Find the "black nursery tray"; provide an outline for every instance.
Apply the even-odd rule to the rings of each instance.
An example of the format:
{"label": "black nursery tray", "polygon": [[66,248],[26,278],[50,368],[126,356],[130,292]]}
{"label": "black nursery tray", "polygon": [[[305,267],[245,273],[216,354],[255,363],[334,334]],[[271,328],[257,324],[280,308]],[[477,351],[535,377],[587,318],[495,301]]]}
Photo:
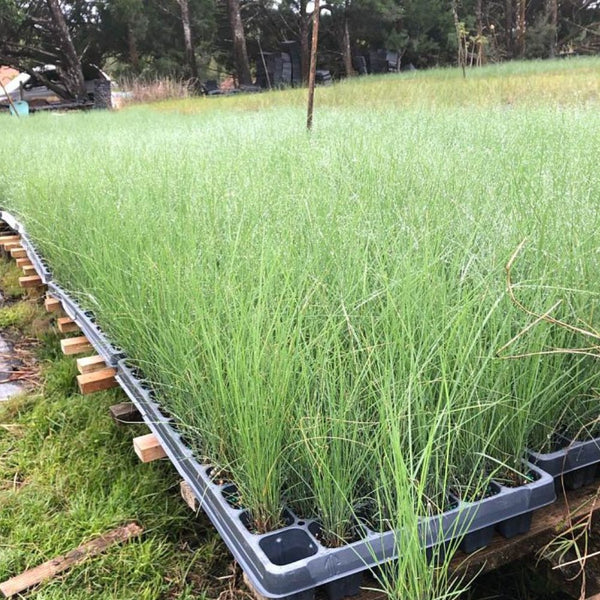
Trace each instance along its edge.
{"label": "black nursery tray", "polygon": [[[314,595],[315,588],[323,586],[331,600],[358,593],[364,571],[394,560],[402,551],[402,532],[372,530],[362,523],[360,539],[337,548],[324,547],[318,539],[319,523],[313,520],[302,519],[289,510],[285,511],[287,526],[265,534],[254,534],[248,527],[250,516],[247,510],[233,506],[228,500],[235,491],[235,483],[217,483],[211,477],[212,465],[200,463],[182,438],[173,419],[166,416],[154,397],[152,389],[128,364],[121,350],[113,346],[96,324],[92,314],[82,310],[74,299],[56,283],[48,281],[50,294],[61,300],[66,313],[77,323],[96,350],[107,363],[117,368],[117,381],[142,415],[146,424],[155,435],[176,469],[189,485],[204,510],[257,591],[266,597],[310,600]],[[511,489],[493,481],[491,495],[477,502],[454,501],[453,508],[435,516],[419,519],[419,531],[424,552],[460,538],[463,550],[472,551],[487,544],[495,530],[508,537],[527,531],[533,511],[553,502],[556,497],[553,477],[533,464],[525,463],[524,471],[532,475],[532,482]],[[20,224],[5,212],[1,217],[17,230],[22,231]]]}
{"label": "black nursery tray", "polygon": [[35,268],[36,272],[40,276],[42,283],[47,284],[51,281],[52,277],[51,272],[45,260],[42,259],[35,246],[23,231],[21,234],[21,244],[26,251],[29,259]]}
{"label": "black nursery tray", "polygon": [[529,460],[556,479],[558,484],[561,480],[567,489],[575,489],[592,482],[596,475],[600,460],[600,437],[585,441],[565,440],[564,447],[556,451],[548,453],[529,452]]}
{"label": "black nursery tray", "polygon": [[96,323],[92,313],[81,309],[77,302],[61,287],[52,281],[49,281],[48,288],[50,294],[60,300],[65,312],[80,328],[82,332],[105,362],[108,366],[116,367],[117,363],[124,355],[122,351],[111,343]]}
{"label": "black nursery tray", "polygon": [[[273,532],[259,535],[251,532],[247,527],[249,516],[246,510],[233,507],[226,500],[234,484],[228,483],[221,485],[210,479],[211,465],[198,463],[189,447],[185,446],[173,420],[164,416],[151,391],[124,361],[119,362],[117,380],[138,409],[176,468],[191,487],[196,497],[231,551],[259,593],[269,597],[288,597],[300,595],[304,598],[311,598],[316,587],[324,586],[332,599],[357,591],[361,582],[360,573],[395,558],[401,550],[402,535],[392,531],[376,532],[364,526],[362,539],[338,548],[329,548],[322,545],[314,534],[318,528],[317,521],[301,519],[288,510],[289,525]],[[495,494],[478,502],[468,503],[459,502],[455,508],[437,516],[420,519],[420,528],[424,550],[463,536],[462,549],[472,551],[488,543],[495,529],[508,537],[528,531],[532,512],[555,501],[553,478],[527,462],[526,469],[535,475],[535,480],[522,486],[510,489],[494,482]]]}
{"label": "black nursery tray", "polygon": [[0,214],[1,219],[8,225],[11,229],[20,234],[23,232],[23,228],[19,221],[15,217],[9,213],[5,211],[1,211]]}

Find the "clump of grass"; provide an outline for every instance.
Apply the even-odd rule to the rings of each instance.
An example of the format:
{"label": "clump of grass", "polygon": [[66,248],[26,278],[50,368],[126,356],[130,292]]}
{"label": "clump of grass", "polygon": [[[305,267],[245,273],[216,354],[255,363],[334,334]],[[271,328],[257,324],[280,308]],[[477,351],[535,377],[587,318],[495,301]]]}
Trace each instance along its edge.
{"label": "clump of grass", "polygon": [[[95,313],[102,328],[131,356],[198,455],[232,478],[257,533],[280,527],[286,505],[319,522],[324,543],[335,545],[352,539],[363,506],[371,523],[406,531],[408,554],[388,588],[390,595],[426,598],[449,583],[418,551],[417,518],[437,515],[451,506],[450,489],[467,501],[486,495],[493,477],[517,483],[527,476],[521,462],[527,447],[539,448],[570,419],[589,419],[589,399],[600,378],[589,357],[537,352],[542,348],[573,347],[575,332],[541,324],[516,339],[511,348],[522,360],[507,360],[497,351],[529,325],[530,317],[517,308],[507,294],[504,267],[525,235],[531,242],[527,261],[519,264],[519,298],[540,314],[563,298],[556,316],[598,327],[597,242],[600,215],[592,198],[600,177],[594,158],[600,151],[600,119],[586,98],[570,108],[538,94],[536,108],[491,101],[484,110],[440,92],[459,85],[451,71],[415,75],[414,84],[427,89],[432,102],[391,111],[381,94],[399,94],[392,79],[348,82],[333,103],[337,110],[321,110],[318,127],[309,138],[299,127],[303,116],[290,95],[288,105],[255,114],[211,112],[202,117],[137,110],[71,117],[69,130],[56,131],[49,116],[32,118],[7,134],[0,160],[22,164],[22,186],[8,189],[7,205],[21,214],[61,282]],[[554,68],[549,64],[482,70],[469,86],[529,86]]]}

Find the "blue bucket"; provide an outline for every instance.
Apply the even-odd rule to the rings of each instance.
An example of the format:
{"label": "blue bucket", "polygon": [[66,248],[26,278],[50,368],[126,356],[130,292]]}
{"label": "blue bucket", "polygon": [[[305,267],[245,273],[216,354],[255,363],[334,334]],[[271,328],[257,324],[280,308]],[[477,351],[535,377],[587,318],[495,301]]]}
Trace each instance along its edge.
{"label": "blue bucket", "polygon": [[[16,115],[20,117],[24,117],[29,115],[29,105],[27,101],[20,101],[13,102],[9,109],[11,115]],[[13,107],[14,104],[14,109]]]}

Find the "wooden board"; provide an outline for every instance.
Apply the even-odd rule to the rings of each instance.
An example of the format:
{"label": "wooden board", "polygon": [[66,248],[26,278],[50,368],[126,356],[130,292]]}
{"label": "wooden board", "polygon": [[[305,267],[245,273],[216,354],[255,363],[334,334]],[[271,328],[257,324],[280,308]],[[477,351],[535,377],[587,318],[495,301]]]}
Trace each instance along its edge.
{"label": "wooden board", "polygon": [[71,318],[67,317],[61,317],[57,319],[57,327],[61,333],[69,333],[73,332],[80,331],[79,327]]}
{"label": "wooden board", "polygon": [[29,276],[38,274],[35,268],[32,264],[30,264],[22,266],[22,268],[24,276]]}
{"label": "wooden board", "polygon": [[60,300],[51,296],[47,296],[44,301],[44,305],[47,312],[57,312],[62,309],[62,305]]}
{"label": "wooden board", "polygon": [[68,338],[61,340],[61,347],[63,354],[68,355],[73,355],[88,352],[94,349],[88,339],[84,336],[78,336],[76,337]]}
{"label": "wooden board", "polygon": [[136,407],[132,402],[122,402],[109,407],[109,412],[113,420],[119,425],[138,423],[142,422],[143,420],[142,416]]}
{"label": "wooden board", "polygon": [[151,433],[146,435],[137,437],[133,439],[134,450],[143,463],[149,462],[166,457],[167,456],[155,435]]}
{"label": "wooden board", "polygon": [[57,557],[7,580],[0,584],[0,592],[7,598],[20,594],[29,588],[39,584],[74,566],[83,562],[88,558],[104,552],[112,545],[124,542],[140,535],[143,531],[141,527],[135,523],[131,523],[113,530],[82,545],[68,553]]}
{"label": "wooden board", "polygon": [[77,369],[81,375],[82,374],[91,373],[98,370],[105,369],[107,365],[102,357],[98,355],[93,356],[85,357],[77,359],[76,362]]}
{"label": "wooden board", "polygon": [[115,378],[116,373],[116,369],[112,368],[106,368],[89,373],[77,375],[77,382],[81,394],[85,395],[113,388],[119,385]]}
{"label": "wooden board", "polygon": [[193,492],[192,489],[186,481],[182,480],[180,483],[180,492],[181,496],[190,509],[195,512],[199,512],[200,504]]}
{"label": "wooden board", "polygon": [[41,278],[37,275],[33,275],[31,276],[24,276],[19,278],[19,283],[20,287],[27,288],[35,288],[39,287],[43,285]]}
{"label": "wooden board", "polygon": [[23,268],[26,266],[32,266],[32,264],[29,258],[25,257],[26,258],[20,258],[16,259],[16,264],[18,268]]}
{"label": "wooden board", "polygon": [[26,258],[27,254],[25,249],[21,247],[16,247],[18,248],[11,248],[10,253],[11,257],[17,259],[22,258]]}
{"label": "wooden board", "polygon": [[20,240],[20,235],[16,234],[13,234],[9,235],[4,235],[0,236],[0,246],[4,248],[6,244],[17,242]]}

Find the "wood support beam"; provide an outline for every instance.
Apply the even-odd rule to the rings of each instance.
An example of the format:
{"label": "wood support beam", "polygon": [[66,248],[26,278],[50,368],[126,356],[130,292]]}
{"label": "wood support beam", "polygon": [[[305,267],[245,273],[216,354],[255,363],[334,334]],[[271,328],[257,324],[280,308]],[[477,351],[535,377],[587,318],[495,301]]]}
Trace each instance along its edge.
{"label": "wood support beam", "polygon": [[115,368],[106,368],[104,369],[84,374],[77,375],[77,381],[81,395],[85,395],[113,388],[119,385],[115,378],[116,372]]}
{"label": "wood support beam", "polygon": [[140,535],[143,529],[135,523],[131,523],[113,530],[82,545],[68,553],[54,558],[5,581],[0,584],[0,591],[4,597],[8,598],[22,593],[29,588],[52,578],[70,568],[83,562],[90,557],[103,553],[112,545],[125,542]]}
{"label": "wood support beam", "polygon": [[71,318],[67,317],[59,317],[57,320],[57,327],[61,333],[69,333],[81,331],[79,327]]}
{"label": "wood support beam", "polygon": [[18,259],[27,257],[27,254],[25,249],[19,246],[20,247],[13,248],[10,250],[10,254],[12,258]]}
{"label": "wood support beam", "polygon": [[20,235],[16,234],[11,234],[9,235],[4,235],[0,236],[0,247],[5,248],[5,244],[9,244],[21,241],[20,240]]}
{"label": "wood support beam", "polygon": [[19,278],[19,283],[20,287],[27,288],[38,288],[44,285],[41,279],[38,275],[34,275],[30,276],[24,276]]}
{"label": "wood support beam", "polygon": [[63,354],[68,355],[73,355],[88,352],[94,349],[88,339],[84,336],[78,336],[76,337],[68,338],[61,340],[61,347]]}
{"label": "wood support beam", "polygon": [[120,425],[144,422],[142,416],[136,407],[132,402],[123,402],[109,407],[109,413],[116,424]]}
{"label": "wood support beam", "polygon": [[93,356],[80,358],[76,360],[76,365],[79,372],[81,374],[91,373],[98,370],[105,369],[107,366],[103,358],[97,354]]}
{"label": "wood support beam", "polygon": [[32,264],[29,258],[27,257],[23,257],[25,258],[17,258],[16,260],[16,264],[18,268],[23,268],[26,266],[32,266]]}
{"label": "wood support beam", "polygon": [[37,272],[35,268],[32,264],[27,264],[29,265],[24,265],[22,268],[24,276],[28,276],[37,275]]}
{"label": "wood support beam", "polygon": [[47,312],[58,312],[62,310],[62,304],[58,299],[51,296],[47,296],[44,301],[44,305]]}
{"label": "wood support beam", "polygon": [[141,461],[145,463],[166,457],[166,454],[155,435],[151,433],[146,435],[134,438],[133,443],[135,452]]}

